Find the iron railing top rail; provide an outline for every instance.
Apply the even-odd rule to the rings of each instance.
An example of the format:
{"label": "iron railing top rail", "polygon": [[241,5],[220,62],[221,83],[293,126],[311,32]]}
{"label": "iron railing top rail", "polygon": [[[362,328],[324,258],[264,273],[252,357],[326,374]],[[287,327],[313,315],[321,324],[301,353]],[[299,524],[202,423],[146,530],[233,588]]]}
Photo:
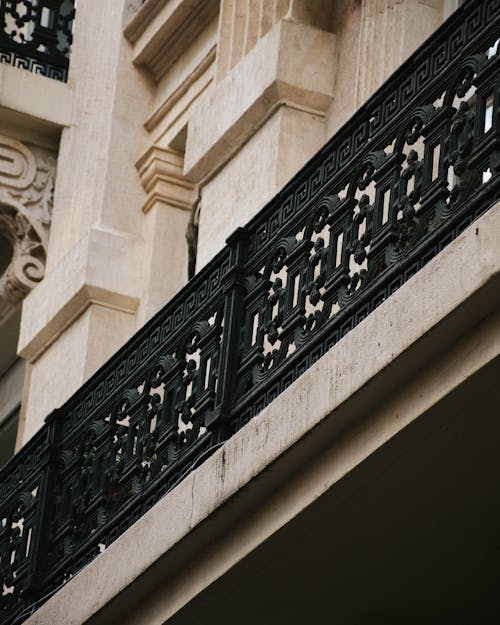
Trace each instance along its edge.
{"label": "iron railing top rail", "polygon": [[64,405],[49,416],[41,431],[0,471],[0,596],[3,624],[19,620],[117,538],[189,472],[282,391],[483,212],[500,195],[500,58],[496,38],[500,30],[500,0],[469,0],[423,44],[263,210],[228,239],[227,246],[106,363]]}

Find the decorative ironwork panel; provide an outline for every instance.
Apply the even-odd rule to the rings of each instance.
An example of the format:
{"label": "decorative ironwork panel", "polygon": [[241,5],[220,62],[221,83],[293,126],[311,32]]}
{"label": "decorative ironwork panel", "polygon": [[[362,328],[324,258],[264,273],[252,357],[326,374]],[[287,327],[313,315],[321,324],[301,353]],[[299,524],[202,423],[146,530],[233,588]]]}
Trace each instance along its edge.
{"label": "decorative ironwork panel", "polygon": [[62,81],[66,81],[72,40],[72,26],[75,15],[74,0],[0,0],[0,62],[9,64]]}
{"label": "decorative ironwork panel", "polygon": [[14,617],[19,617],[36,596],[36,570],[40,554],[40,539],[44,524],[45,506],[47,502],[48,454],[50,447],[50,432],[48,427],[44,427],[11,461],[0,474],[0,621],[7,622]]}
{"label": "decorative ironwork panel", "polygon": [[[237,395],[233,409],[234,431],[256,414],[458,234],[499,196],[500,137],[499,128],[499,3],[469,2],[461,20],[444,26],[450,37],[444,43],[436,34],[425,46],[428,56],[417,52],[352,120],[248,226],[249,259],[244,271],[247,283]],[[408,101],[402,94],[401,84],[410,85],[418,81],[419,88]],[[433,63],[439,50],[446,52],[447,63]],[[388,98],[397,101],[398,107],[387,106]]]}
{"label": "decorative ironwork panel", "polygon": [[90,381],[64,408],[60,415],[59,471],[55,491],[55,506],[48,550],[49,587],[62,583],[109,545],[220,444],[222,430],[217,427],[221,410],[224,379],[221,343],[225,331],[226,309],[225,286],[231,261],[230,254],[223,253],[163,310]]}
{"label": "decorative ironwork panel", "polygon": [[220,254],[96,373],[62,408],[51,415],[43,429],[0,473],[0,600],[3,624],[22,618],[118,537],[182,479],[402,285],[500,197],[500,0],[468,0],[386,83],[344,127],[246,227],[236,231]]}
{"label": "decorative ironwork panel", "polygon": [[63,439],[60,446],[60,469],[56,490],[56,514],[52,527],[49,564],[56,581],[60,581],[75,572],[106,547],[169,490],[219,442],[216,431],[207,428],[207,415],[216,411],[218,386],[220,377],[220,344],[224,321],[224,303],[222,299],[179,334],[177,340],[169,342],[155,354],[145,367],[139,367],[125,387],[110,395],[101,407]]}

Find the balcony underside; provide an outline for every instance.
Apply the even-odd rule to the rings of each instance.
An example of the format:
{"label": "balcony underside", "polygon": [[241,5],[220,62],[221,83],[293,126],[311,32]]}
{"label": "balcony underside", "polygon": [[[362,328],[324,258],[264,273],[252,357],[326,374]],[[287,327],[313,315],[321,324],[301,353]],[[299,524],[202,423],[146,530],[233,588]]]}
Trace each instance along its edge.
{"label": "balcony underside", "polygon": [[[498,485],[500,478],[497,443],[500,436],[498,362],[427,413],[350,473],[318,500],[236,565],[168,620],[169,625],[208,623],[251,625],[258,622],[263,625],[335,622],[350,625],[368,623],[397,625],[492,623],[500,620],[500,599],[498,595],[498,567],[500,496]],[[126,622],[147,623],[146,609],[138,611],[139,620]]]}

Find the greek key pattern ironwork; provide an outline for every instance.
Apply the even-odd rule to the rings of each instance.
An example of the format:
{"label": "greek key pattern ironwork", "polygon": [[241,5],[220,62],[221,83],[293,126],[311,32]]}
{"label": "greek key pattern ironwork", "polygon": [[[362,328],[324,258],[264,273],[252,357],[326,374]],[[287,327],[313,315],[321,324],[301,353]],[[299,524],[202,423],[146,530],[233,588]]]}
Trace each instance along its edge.
{"label": "greek key pattern ironwork", "polygon": [[468,0],[387,82],[348,123],[247,226],[235,232],[219,255],[95,374],[67,403],[48,417],[45,426],[0,473],[0,601],[3,623],[12,623],[96,557],[182,479],[262,409],[500,198],[500,1]]}
{"label": "greek key pattern ironwork", "polygon": [[72,26],[75,15],[74,0],[0,0],[0,63],[5,63],[61,81],[66,81],[72,40]]}

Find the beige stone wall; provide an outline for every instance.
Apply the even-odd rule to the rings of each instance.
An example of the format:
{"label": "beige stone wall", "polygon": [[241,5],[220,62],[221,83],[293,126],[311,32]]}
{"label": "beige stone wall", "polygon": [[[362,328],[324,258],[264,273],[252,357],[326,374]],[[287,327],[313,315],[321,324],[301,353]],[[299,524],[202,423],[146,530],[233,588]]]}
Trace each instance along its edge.
{"label": "beige stone wall", "polygon": [[201,202],[199,243],[197,267],[202,267],[219,250],[227,236],[259,211],[265,204],[401,63],[441,22],[443,14],[442,0],[369,0],[362,2],[343,0],[333,3],[316,0],[288,0],[265,3],[230,0],[221,3],[214,81],[195,105],[189,117],[185,158],[185,176],[199,186]]}
{"label": "beige stone wall", "polygon": [[262,207],[326,140],[324,120],[334,95],[337,43],[336,36],[329,31],[299,20],[296,15],[285,12],[282,19],[278,20],[218,83],[213,84],[194,108],[189,120],[185,166],[185,175],[200,186],[201,204],[198,267],[202,266],[215,255],[231,232],[258,212]]}
{"label": "beige stone wall", "polygon": [[226,238],[239,226],[243,225],[253,217],[259,209],[277,193],[290,178],[290,171],[296,171],[324,142],[324,116],[289,106],[279,106],[272,116],[251,137],[243,146],[236,157],[229,160],[217,174],[202,186],[202,208],[200,218],[200,229],[197,264],[199,269],[224,246]]}
{"label": "beige stone wall", "polygon": [[[24,401],[25,440],[39,427],[47,413],[62,403],[138,328],[187,282],[189,257],[185,231],[193,233],[199,221],[196,265],[198,270],[219,251],[228,235],[255,215],[380,83],[438,25],[446,8],[440,0],[340,0],[334,3],[322,0],[148,0],[143,4],[120,0],[89,0],[78,5],[68,85],[57,85],[51,96],[28,110],[17,102],[18,111],[6,111],[0,120],[14,116],[18,128],[37,116],[41,119],[38,132],[58,146],[59,162],[45,279],[28,295],[23,308],[19,353],[28,362],[29,380]],[[0,107],[12,106],[9,86],[4,97],[0,88]],[[29,77],[19,82],[27,94],[33,88]]]}

